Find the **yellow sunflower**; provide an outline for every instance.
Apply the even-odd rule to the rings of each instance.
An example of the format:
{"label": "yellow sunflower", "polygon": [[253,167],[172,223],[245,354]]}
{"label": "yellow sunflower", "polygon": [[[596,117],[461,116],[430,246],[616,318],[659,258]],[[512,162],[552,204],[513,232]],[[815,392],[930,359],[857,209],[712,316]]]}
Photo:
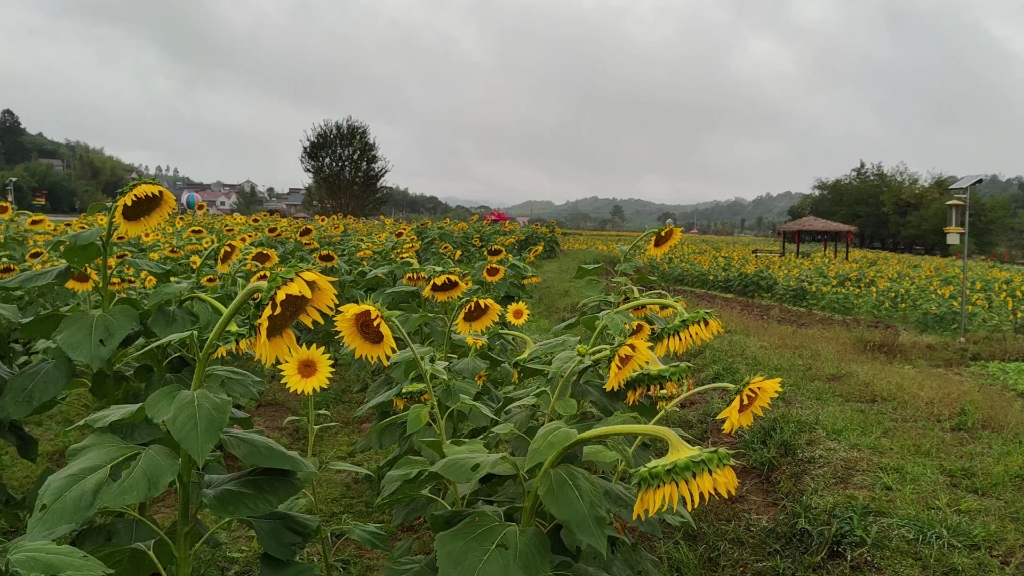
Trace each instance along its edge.
{"label": "yellow sunflower", "polygon": [[0,202],[0,219],[9,219],[14,212],[14,208],[10,203],[6,202]]}
{"label": "yellow sunflower", "polygon": [[223,274],[228,272],[230,269],[231,262],[237,258],[240,254],[242,246],[238,241],[228,240],[224,245],[220,251],[217,258],[217,268],[218,272]]}
{"label": "yellow sunflower", "polygon": [[409,286],[417,286],[419,287],[426,286],[428,277],[426,271],[419,270],[415,271],[406,272],[403,276],[402,284]]}
{"label": "yellow sunflower", "polygon": [[541,278],[536,275],[531,275],[523,278],[522,283],[525,285],[536,284],[541,282]]}
{"label": "yellow sunflower", "polygon": [[719,320],[706,311],[697,311],[658,330],[654,337],[656,341],[655,353],[659,356],[672,355],[679,355],[696,346],[704,344],[723,332],[722,326]]}
{"label": "yellow sunflower", "polygon": [[650,462],[635,471],[633,481],[637,488],[637,498],[633,513],[633,519],[645,519],[672,506],[673,511],[677,510],[679,502],[683,501],[689,512],[700,505],[702,497],[705,503],[713,497],[727,498],[737,493],[738,479],[732,467],[735,463],[728,451],[721,448],[707,449],[690,447],[679,440],[679,449],[670,444],[669,455]]}
{"label": "yellow sunflower", "polygon": [[493,262],[500,260],[506,256],[506,252],[505,248],[499,245],[493,245],[487,248],[486,248],[484,252],[486,257]]}
{"label": "yellow sunflower", "polygon": [[193,238],[200,238],[204,237],[207,233],[206,229],[200,226],[194,226],[187,229],[186,235]]}
{"label": "yellow sunflower", "polygon": [[338,314],[334,317],[335,325],[341,339],[353,352],[356,358],[364,358],[373,365],[379,362],[387,366],[389,358],[397,352],[397,347],[393,335],[380,310],[373,305],[349,303],[339,308]]}
{"label": "yellow sunflower", "polygon": [[669,251],[669,249],[681,239],[681,229],[673,226],[666,226],[653,235],[648,246],[647,252],[651,257],[659,258]]}
{"label": "yellow sunflower", "polygon": [[261,270],[252,276],[249,283],[252,283],[262,281],[268,281],[271,275],[270,271],[265,270]]}
{"label": "yellow sunflower", "polygon": [[131,252],[124,250],[114,253],[114,259],[119,262],[127,258],[131,258]]}
{"label": "yellow sunflower", "polygon": [[732,401],[715,419],[723,420],[723,433],[732,434],[740,428],[747,428],[752,425],[755,415],[762,416],[764,410],[770,409],[771,400],[779,395],[782,390],[780,385],[781,377],[767,380],[762,376],[757,376],[741,387],[740,391]]}
{"label": "yellow sunflower", "polygon": [[157,278],[151,276],[147,276],[144,281],[144,287],[148,289],[155,287],[158,282]]}
{"label": "yellow sunflower", "polygon": [[312,226],[306,225],[301,227],[297,233],[296,237],[301,240],[312,238],[315,234],[315,230]]}
{"label": "yellow sunflower", "polygon": [[11,262],[0,262],[0,279],[4,279],[12,277],[19,273],[19,267],[15,264]]}
{"label": "yellow sunflower", "polygon": [[279,260],[275,250],[262,248],[254,251],[248,258],[249,263],[259,267],[268,268],[276,265]]}
{"label": "yellow sunflower", "polygon": [[114,221],[118,226],[118,232],[129,237],[139,236],[144,232],[153,230],[160,226],[177,208],[174,196],[170,191],[159,185],[148,183],[140,183],[131,188],[127,193],[118,200],[114,215]]}
{"label": "yellow sunflower", "polygon": [[203,285],[207,287],[211,287],[216,286],[219,282],[219,276],[211,274],[203,277],[201,281]]}
{"label": "yellow sunflower", "polygon": [[501,306],[491,299],[487,298],[475,298],[466,305],[459,314],[456,323],[456,331],[461,334],[482,333],[499,320]]}
{"label": "yellow sunflower", "polygon": [[26,221],[24,227],[27,229],[36,231],[48,229],[49,224],[49,219],[44,215],[35,214],[29,217]]}
{"label": "yellow sunflower", "polygon": [[506,269],[501,265],[492,263],[484,267],[483,272],[483,276],[485,281],[493,283],[502,279],[505,275]]}
{"label": "yellow sunflower", "polygon": [[279,226],[275,225],[270,225],[266,230],[266,234],[271,237],[277,237],[281,235],[281,230]]}
{"label": "yellow sunflower", "polygon": [[208,207],[206,203],[201,201],[196,204],[195,209],[196,213],[204,213],[207,211]]}
{"label": "yellow sunflower", "polygon": [[480,349],[487,345],[487,340],[470,336],[465,339],[466,344],[472,348],[476,349]]}
{"label": "yellow sunflower", "polygon": [[333,363],[323,347],[317,347],[314,343],[311,347],[301,346],[293,349],[290,355],[278,367],[282,374],[282,381],[286,386],[289,392],[308,395],[327,387],[331,374],[335,369],[331,367]]}
{"label": "yellow sunflower", "polygon": [[42,258],[47,254],[46,250],[42,248],[37,247],[29,250],[26,255],[26,262],[33,263]]}
{"label": "yellow sunflower", "polygon": [[254,351],[257,357],[267,365],[274,363],[277,359],[286,357],[291,349],[297,347],[295,335],[290,327],[297,320],[311,327],[314,322],[324,323],[320,312],[332,313],[337,302],[336,290],[331,283],[336,278],[330,278],[314,271],[308,270],[299,273],[289,281],[277,288],[257,322]]}
{"label": "yellow sunflower", "polygon": [[646,322],[641,320],[630,322],[630,339],[648,340],[653,332],[652,326]]}
{"label": "yellow sunflower", "polygon": [[175,246],[171,246],[165,250],[165,254],[168,256],[177,258],[183,256],[185,252],[181,249]]}
{"label": "yellow sunflower", "polygon": [[86,266],[83,270],[75,271],[65,284],[65,287],[78,292],[85,292],[91,290],[98,281],[98,274],[90,268]]}
{"label": "yellow sunflower", "polygon": [[511,304],[507,307],[506,320],[514,326],[523,326],[528,319],[530,312],[527,306],[524,302],[516,302]]}
{"label": "yellow sunflower", "polygon": [[330,250],[324,250],[315,254],[314,257],[318,263],[324,266],[329,267],[335,266],[338,263],[339,259],[336,253]]}
{"label": "yellow sunflower", "polygon": [[617,391],[622,387],[629,376],[649,365],[655,357],[651,350],[651,343],[644,340],[632,339],[626,341],[616,352],[613,356],[610,363],[608,380],[604,387],[605,391]]}
{"label": "yellow sunflower", "polygon": [[430,280],[427,284],[422,296],[429,297],[438,302],[441,302],[457,298],[468,288],[467,284],[454,274],[442,274]]}

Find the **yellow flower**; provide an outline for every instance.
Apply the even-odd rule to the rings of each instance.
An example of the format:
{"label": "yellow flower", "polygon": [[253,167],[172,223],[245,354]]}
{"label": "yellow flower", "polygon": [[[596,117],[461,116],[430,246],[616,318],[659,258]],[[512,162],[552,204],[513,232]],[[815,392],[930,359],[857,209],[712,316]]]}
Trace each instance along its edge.
{"label": "yellow flower", "polygon": [[275,250],[271,249],[262,249],[262,248],[254,251],[248,258],[249,263],[255,266],[267,268],[274,266],[279,260]]}
{"label": "yellow flower", "polygon": [[144,281],[144,287],[148,289],[155,287],[158,282],[157,278],[151,276],[147,276]]}
{"label": "yellow flower", "polygon": [[9,219],[14,212],[13,206],[9,203],[5,202],[0,202],[0,219]]}
{"label": "yellow flower", "polygon": [[498,264],[494,264],[492,263],[483,268],[483,276],[485,281],[492,283],[499,281],[505,276],[506,271],[504,267]]}
{"label": "yellow flower", "polygon": [[330,250],[324,250],[315,254],[314,257],[318,263],[324,266],[329,267],[335,266],[338,263],[339,259],[336,253]]}
{"label": "yellow flower", "polygon": [[29,250],[26,255],[26,262],[33,263],[46,255],[46,250],[38,247]]}
{"label": "yellow flower", "polygon": [[779,395],[782,390],[780,384],[781,378],[767,380],[761,376],[757,376],[744,385],[733,400],[715,419],[723,420],[723,433],[732,434],[740,428],[747,428],[752,425],[755,415],[762,416],[764,410],[770,409],[771,400]]}
{"label": "yellow flower", "polygon": [[65,287],[78,292],[85,292],[91,290],[98,281],[97,273],[87,266],[83,270],[75,271],[65,284]]}
{"label": "yellow flower", "polygon": [[604,387],[605,391],[617,391],[622,387],[629,375],[647,366],[655,358],[650,349],[652,343],[642,340],[632,339],[626,341],[614,354],[610,363],[608,380]]}
{"label": "yellow flower", "polygon": [[196,213],[204,213],[207,211],[208,207],[206,203],[202,201],[201,201],[196,204],[195,209]]}
{"label": "yellow flower", "polygon": [[306,225],[300,228],[296,236],[300,240],[312,238],[315,234],[315,230],[311,225]]}
{"label": "yellow flower", "polygon": [[680,240],[681,236],[681,229],[671,226],[666,226],[653,235],[649,244],[647,252],[651,256],[655,258],[659,258],[669,251],[670,248]]}
{"label": "yellow flower", "polygon": [[455,274],[442,274],[430,280],[423,292],[423,296],[432,298],[436,301],[441,302],[457,298],[469,287]]}
{"label": "yellow flower", "polygon": [[630,322],[630,339],[648,340],[653,332],[651,325],[646,322],[641,320]]}
{"label": "yellow flower", "polygon": [[532,275],[525,277],[521,282],[525,285],[535,284],[541,282],[541,278],[536,275]]}
{"label": "yellow flower", "polygon": [[331,374],[335,370],[331,366],[333,362],[323,347],[318,347],[314,344],[310,347],[302,346],[295,348],[283,363],[279,364],[278,368],[282,374],[282,381],[286,386],[289,392],[308,395],[327,387]]}
{"label": "yellow flower", "polygon": [[203,285],[207,287],[211,287],[215,286],[219,283],[219,279],[217,275],[210,274],[203,277],[201,281]]}
{"label": "yellow flower", "polygon": [[492,262],[500,260],[506,256],[506,252],[505,248],[499,245],[493,245],[484,250],[485,256]]}
{"label": "yellow flower", "polygon": [[668,354],[677,355],[682,354],[692,347],[704,344],[723,332],[722,324],[707,311],[699,311],[691,314],[658,330],[654,337],[656,341],[655,354],[662,357]]}
{"label": "yellow flower", "polygon": [[528,319],[530,312],[526,304],[522,302],[516,302],[511,304],[507,307],[506,320],[514,326],[523,326]]}
{"label": "yellow flower", "polygon": [[270,271],[265,270],[261,270],[252,276],[249,282],[250,284],[256,282],[262,281],[264,282],[268,281],[271,275]]}
{"label": "yellow flower", "polygon": [[502,307],[490,298],[475,298],[462,309],[456,321],[456,331],[461,334],[481,333],[498,321]]}
{"label": "yellow flower", "polygon": [[345,345],[351,348],[356,358],[364,358],[373,365],[379,362],[386,366],[390,358],[398,351],[393,335],[380,310],[373,305],[349,303],[339,308],[338,314],[334,319],[336,329]]}
{"label": "yellow flower", "polygon": [[477,383],[478,387],[482,387],[486,380],[486,371],[480,371],[474,378],[475,382]]}
{"label": "yellow flower", "polygon": [[691,511],[700,505],[702,496],[706,503],[712,496],[726,498],[736,494],[738,479],[732,466],[734,462],[729,452],[724,449],[699,449],[691,447],[691,451],[675,451],[671,448],[668,456],[648,463],[635,472],[633,481],[637,488],[637,500],[634,507],[633,519],[645,519],[672,506],[674,512],[681,498],[684,502],[687,510]]}
{"label": "yellow flower", "polygon": [[427,282],[427,272],[420,270],[406,272],[403,276],[402,284],[409,286],[426,286]]}
{"label": "yellow flower", "polygon": [[149,183],[141,183],[134,186],[123,196],[118,200],[114,214],[114,221],[118,228],[118,233],[131,237],[138,236],[147,231],[151,231],[159,227],[177,208],[173,194],[164,187]]}
{"label": "yellow flower", "polygon": [[48,218],[44,215],[37,214],[29,217],[26,221],[24,227],[30,230],[44,230],[48,228],[49,224]]}
{"label": "yellow flower", "polygon": [[484,339],[470,336],[465,339],[467,345],[473,348],[478,349],[484,347],[488,342]]}
{"label": "yellow flower", "polygon": [[171,246],[165,250],[165,254],[171,257],[176,257],[174,258],[180,257],[184,255],[184,251],[179,248],[175,246]]}
{"label": "yellow flower", "polygon": [[279,358],[286,358],[291,349],[297,347],[297,341],[290,327],[297,319],[310,327],[316,322],[323,323],[323,319],[319,312],[332,313],[337,302],[336,289],[329,283],[337,279],[327,277],[311,270],[298,273],[293,279],[277,288],[257,322],[254,350],[257,358],[269,366]]}
{"label": "yellow flower", "polygon": [[222,274],[229,272],[231,262],[237,258],[240,254],[242,246],[238,241],[230,240],[225,243],[217,257],[217,271]]}
{"label": "yellow flower", "polygon": [[11,262],[0,262],[0,279],[4,279],[12,277],[18,273],[19,269],[17,265]]}

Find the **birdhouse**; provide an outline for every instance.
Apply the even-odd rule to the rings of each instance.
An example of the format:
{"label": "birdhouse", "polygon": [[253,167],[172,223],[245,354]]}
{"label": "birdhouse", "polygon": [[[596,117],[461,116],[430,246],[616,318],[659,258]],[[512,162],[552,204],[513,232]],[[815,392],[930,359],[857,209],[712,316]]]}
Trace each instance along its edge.
{"label": "birdhouse", "polygon": [[948,214],[947,225],[944,229],[946,236],[947,245],[956,245],[960,244],[960,234],[965,231],[962,225],[965,203],[956,199],[946,202],[948,209]]}

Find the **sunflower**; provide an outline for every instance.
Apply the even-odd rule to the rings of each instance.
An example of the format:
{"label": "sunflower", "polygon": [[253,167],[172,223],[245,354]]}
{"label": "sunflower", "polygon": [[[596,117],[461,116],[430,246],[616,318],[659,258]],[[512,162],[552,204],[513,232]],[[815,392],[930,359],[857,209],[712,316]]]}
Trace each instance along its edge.
{"label": "sunflower", "polygon": [[251,264],[260,267],[268,268],[274,266],[279,260],[275,250],[262,248],[256,250],[249,256],[248,261]]}
{"label": "sunflower", "polygon": [[19,273],[19,267],[15,264],[11,262],[0,262],[0,279],[4,279],[12,277]]}
{"label": "sunflower", "polygon": [[398,351],[392,332],[384,319],[381,311],[373,305],[349,303],[339,308],[339,313],[334,318],[336,329],[345,345],[352,349],[356,358],[364,358],[373,365],[379,362],[388,366],[388,359]]}
{"label": "sunflower", "polygon": [[0,202],[0,219],[9,219],[14,212],[13,206],[7,202]]}
{"label": "sunflower", "polygon": [[461,334],[481,333],[494,324],[499,320],[501,308],[494,300],[487,298],[475,298],[466,305],[459,314],[456,325],[456,331]]}
{"label": "sunflower", "polygon": [[394,408],[400,411],[405,409],[408,403],[417,401],[425,402],[429,400],[429,396],[425,384],[419,383],[415,383],[404,386],[393,399],[393,404]]}
{"label": "sunflower", "polygon": [[26,221],[24,227],[27,229],[36,231],[48,228],[49,224],[48,218],[44,215],[37,214],[29,217]]}
{"label": "sunflower", "polygon": [[[115,242],[120,243],[127,241],[128,237],[124,234],[117,234],[113,237]],[[146,232],[142,234],[143,241],[148,241],[153,239],[153,232]]]}
{"label": "sunflower", "polygon": [[339,259],[336,253],[330,250],[323,250],[315,254],[314,257],[319,264],[329,267],[334,266],[338,263]]}
{"label": "sunflower", "polygon": [[524,302],[516,302],[511,304],[507,307],[506,320],[513,325],[518,327],[524,325],[528,319],[530,312],[527,306]]}
{"label": "sunflower", "polygon": [[327,224],[329,220],[326,216],[322,215],[320,215],[316,217],[317,222],[321,225],[325,225]]}
{"label": "sunflower", "polygon": [[302,240],[302,246],[308,250],[314,250],[320,247],[319,243],[314,240]]}
{"label": "sunflower", "polygon": [[361,250],[356,253],[356,257],[362,259],[367,259],[372,257],[373,256],[373,252],[371,250],[367,250],[363,249],[365,250]]}
{"label": "sunflower", "polygon": [[315,234],[315,230],[312,226],[308,225],[304,225],[298,230],[296,237],[300,240],[312,238]]}
{"label": "sunflower", "polygon": [[440,246],[439,251],[440,253],[445,254],[449,253],[453,250],[453,246],[449,243],[445,243]]}
{"label": "sunflower", "polygon": [[205,237],[207,233],[206,229],[200,226],[194,226],[187,229],[186,235],[193,238],[200,238]]}
{"label": "sunflower", "polygon": [[436,301],[441,302],[457,298],[468,288],[468,285],[457,276],[453,274],[442,274],[431,279],[427,284],[423,292],[423,296],[430,297]]}
{"label": "sunflower", "polygon": [[131,258],[131,252],[124,250],[114,253],[114,259],[119,262],[127,258]]}
{"label": "sunflower", "polygon": [[42,258],[47,254],[46,250],[42,248],[37,247],[29,250],[26,255],[26,262],[33,263]]}
{"label": "sunflower", "polygon": [[217,269],[219,273],[223,274],[228,272],[230,268],[231,262],[239,256],[242,247],[240,243],[233,240],[229,240],[224,244],[219,253],[217,259]]}
{"label": "sunflower", "polygon": [[252,216],[249,220],[250,224],[255,225],[257,225],[261,223],[261,218],[257,216]]}
{"label": "sunflower", "polygon": [[224,226],[222,230],[225,235],[232,236],[236,234],[237,232],[237,228],[233,226]]}
{"label": "sunflower", "polygon": [[174,258],[180,257],[184,255],[184,251],[179,248],[175,246],[171,246],[166,249],[165,252],[166,255],[172,257],[176,257]]}
{"label": "sunflower", "polygon": [[415,286],[422,287],[427,285],[427,272],[420,270],[416,270],[414,271],[406,272],[403,276],[402,284],[409,286]]}
{"label": "sunflower", "polygon": [[116,277],[111,277],[108,281],[107,287],[109,291],[119,292],[123,290],[125,285],[123,279]]}
{"label": "sunflower", "polygon": [[486,381],[487,375],[485,370],[481,370],[483,371],[478,372],[474,378],[475,382],[481,388]]}
{"label": "sunflower", "polygon": [[536,275],[530,275],[523,278],[522,283],[526,285],[536,284],[541,282],[541,278]]}
{"label": "sunflower", "polygon": [[768,380],[761,376],[753,378],[743,386],[732,401],[715,419],[723,420],[723,433],[732,434],[740,428],[747,428],[752,425],[755,415],[762,416],[764,410],[770,409],[771,400],[779,395],[782,389],[780,385],[781,377]]}
{"label": "sunflower", "polygon": [[396,230],[393,235],[395,239],[401,239],[405,238],[408,232],[408,230],[404,228],[399,228],[401,229]]}
{"label": "sunflower", "polygon": [[485,281],[493,283],[502,279],[505,275],[506,271],[504,267],[498,264],[491,263],[484,267],[483,272],[483,276]]}
{"label": "sunflower", "polygon": [[265,270],[261,270],[252,276],[249,282],[250,284],[255,282],[264,281],[262,282],[268,281],[271,275],[270,271]]}
{"label": "sunflower", "polygon": [[98,281],[97,273],[87,266],[84,269],[74,272],[65,284],[65,287],[78,292],[85,292],[91,290]]}
{"label": "sunflower", "polygon": [[641,320],[630,322],[629,329],[630,327],[630,338],[633,339],[648,340],[653,332],[652,326],[646,322]]}
{"label": "sunflower", "polygon": [[196,213],[204,213],[207,211],[208,207],[206,203],[202,201],[201,201],[196,204],[195,209]]}
{"label": "sunflower", "polygon": [[483,348],[487,344],[487,340],[470,336],[465,339],[466,344],[472,348],[477,349]]}
{"label": "sunflower", "polygon": [[282,381],[286,386],[289,392],[308,395],[327,387],[330,376],[334,370],[331,366],[333,362],[323,347],[317,347],[314,343],[311,347],[301,346],[293,349],[290,355],[278,367],[282,374]]}
{"label": "sunflower", "polygon": [[281,235],[281,230],[279,226],[275,225],[272,225],[266,228],[266,234],[271,237],[277,237]]}
{"label": "sunflower", "polygon": [[211,287],[216,286],[219,282],[219,276],[211,274],[203,277],[201,281],[202,284],[207,287]]}
{"label": "sunflower", "polygon": [[173,195],[170,191],[160,185],[148,183],[139,183],[133,187],[123,196],[118,200],[114,214],[114,221],[118,226],[118,232],[130,237],[134,237],[140,235],[144,232],[156,229],[178,208]]}
{"label": "sunflower", "polygon": [[485,249],[484,253],[487,258],[493,262],[498,261],[506,256],[506,252],[505,248],[499,245],[495,244]]}
{"label": "sunflower", "polygon": [[626,341],[615,353],[610,361],[608,381],[603,388],[607,391],[616,391],[620,389],[630,375],[647,366],[655,357],[650,350],[651,342],[635,339]]}
{"label": "sunflower", "polygon": [[336,290],[331,283],[335,278],[326,277],[315,271],[308,270],[299,273],[289,281],[277,288],[257,322],[254,350],[258,359],[269,365],[279,358],[286,358],[289,350],[297,346],[295,335],[290,327],[297,319],[312,328],[313,322],[323,323],[323,319],[319,312],[332,313],[337,302]]}
{"label": "sunflower", "polygon": [[670,504],[675,512],[681,498],[685,503],[687,510],[691,511],[701,503],[701,497],[707,503],[712,496],[726,498],[736,495],[738,479],[732,467],[735,463],[728,451],[722,448],[708,449],[693,448],[680,442],[685,448],[670,447],[668,456],[650,462],[636,471],[633,480],[638,492],[632,519],[643,519],[668,509]]}
{"label": "sunflower", "polygon": [[667,354],[678,355],[683,353],[692,347],[704,344],[723,332],[722,326],[719,320],[706,311],[697,311],[686,316],[675,322],[658,330],[654,337],[656,343],[655,352],[659,357]]}
{"label": "sunflower", "polygon": [[690,388],[690,377],[692,373],[693,365],[686,363],[679,363],[667,366],[649,366],[628,376],[625,382],[627,405],[634,405],[648,396],[657,401],[659,408],[671,400],[675,398],[685,390]]}
{"label": "sunflower", "polygon": [[150,275],[145,278],[143,285],[146,289],[151,289],[157,285],[158,281],[156,277]]}
{"label": "sunflower", "polygon": [[653,235],[648,246],[647,252],[649,256],[656,258],[661,258],[675,244],[681,239],[681,229],[671,226],[666,226]]}

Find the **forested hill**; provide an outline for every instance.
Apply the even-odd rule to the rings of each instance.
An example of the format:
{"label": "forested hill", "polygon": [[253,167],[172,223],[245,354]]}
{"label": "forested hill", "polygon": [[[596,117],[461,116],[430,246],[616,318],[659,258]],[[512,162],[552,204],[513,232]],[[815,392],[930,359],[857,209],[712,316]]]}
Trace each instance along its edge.
{"label": "forested hill", "polygon": [[508,214],[514,216],[529,216],[542,219],[556,219],[573,228],[588,228],[597,226],[607,218],[616,205],[621,206],[625,217],[622,227],[629,229],[642,229],[663,222],[668,215],[682,225],[692,225],[695,218],[699,223],[737,223],[744,221],[751,226],[758,220],[780,222],[786,220],[787,210],[799,201],[803,194],[786,191],[778,194],[767,193],[750,200],[740,198],[686,205],[657,203],[639,199],[600,198],[592,197],[556,204],[550,201],[527,201],[504,209]]}

